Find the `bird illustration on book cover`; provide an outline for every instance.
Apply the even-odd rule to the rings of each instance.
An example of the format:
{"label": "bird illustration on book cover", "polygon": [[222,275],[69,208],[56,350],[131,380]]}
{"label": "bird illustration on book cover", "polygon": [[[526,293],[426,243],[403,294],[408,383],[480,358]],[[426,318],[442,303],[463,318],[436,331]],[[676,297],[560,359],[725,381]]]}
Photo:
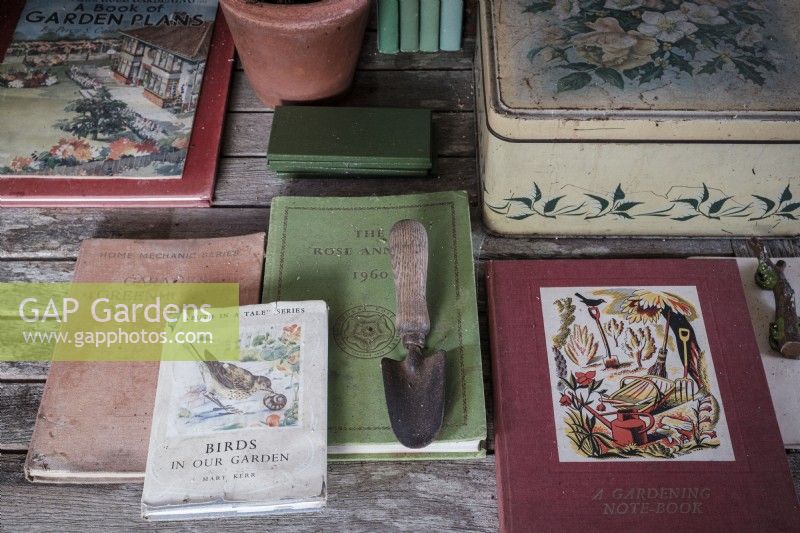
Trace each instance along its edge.
{"label": "bird illustration on book cover", "polygon": [[[286,427],[299,425],[301,340],[302,330],[299,324],[286,324],[262,329],[245,331],[240,338],[240,353],[238,361],[220,361],[207,351],[195,361],[178,361],[170,363],[181,367],[174,372],[177,381],[170,408],[170,433],[180,435],[195,435],[210,432],[233,430],[251,427]],[[199,352],[203,346],[189,348]]]}
{"label": "bird illustration on book cover", "polygon": [[696,289],[692,287],[568,287],[540,289],[548,354],[559,457],[561,461],[631,460],[671,460],[732,461],[734,456],[708,339]]}

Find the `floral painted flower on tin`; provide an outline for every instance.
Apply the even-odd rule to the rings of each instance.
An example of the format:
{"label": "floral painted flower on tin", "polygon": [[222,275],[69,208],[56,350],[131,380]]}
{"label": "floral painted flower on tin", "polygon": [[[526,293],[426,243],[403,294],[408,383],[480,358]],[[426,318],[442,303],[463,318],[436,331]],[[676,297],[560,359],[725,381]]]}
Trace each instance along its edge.
{"label": "floral painted flower on tin", "polygon": [[739,45],[745,47],[752,47],[763,41],[763,35],[761,31],[751,26],[749,26],[740,31],[736,36],[736,40]]}
{"label": "floral painted flower on tin", "polygon": [[557,0],[556,5],[556,9],[558,13],[560,19],[563,20],[576,16],[580,14],[580,0]]}
{"label": "floral painted flower on tin", "polygon": [[631,69],[645,64],[650,61],[650,55],[658,49],[658,45],[655,40],[636,31],[625,32],[617,19],[606,17],[585,24],[594,31],[575,36],[572,41],[578,54],[584,59],[595,65],[620,69]]}
{"label": "floral painted flower on tin", "polygon": [[694,33],[698,30],[697,26],[688,21],[687,15],[681,11],[676,10],[665,13],[661,13],[649,11],[642,14],[643,23],[639,25],[638,30],[642,34],[654,37],[658,40],[663,42],[674,43],[685,37]]}
{"label": "floral painted flower on tin", "polygon": [[767,31],[772,0],[523,0],[524,13],[538,18],[536,36],[538,45],[527,53],[528,60],[539,68],[556,73],[554,92],[577,91],[587,87],[602,87],[620,90],[650,84],[646,89],[674,80],[701,75],[735,77],[761,87],[772,73],[777,73],[780,65],[780,54],[770,48],[776,40]]}
{"label": "floral painted flower on tin", "polygon": [[689,2],[684,2],[681,6],[681,10],[686,14],[689,20],[698,24],[714,26],[727,24],[728,20],[720,15],[719,9],[716,6],[707,4],[703,5],[699,5]]}

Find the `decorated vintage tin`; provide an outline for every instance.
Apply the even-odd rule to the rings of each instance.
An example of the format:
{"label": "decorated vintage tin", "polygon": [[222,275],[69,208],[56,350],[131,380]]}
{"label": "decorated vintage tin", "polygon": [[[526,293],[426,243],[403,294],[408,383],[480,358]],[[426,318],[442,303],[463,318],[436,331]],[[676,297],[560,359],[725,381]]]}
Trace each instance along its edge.
{"label": "decorated vintage tin", "polygon": [[795,235],[800,233],[800,47],[795,21],[800,20],[800,1],[791,0],[482,0],[476,63],[477,115],[484,216],[488,229],[501,234],[602,235]]}

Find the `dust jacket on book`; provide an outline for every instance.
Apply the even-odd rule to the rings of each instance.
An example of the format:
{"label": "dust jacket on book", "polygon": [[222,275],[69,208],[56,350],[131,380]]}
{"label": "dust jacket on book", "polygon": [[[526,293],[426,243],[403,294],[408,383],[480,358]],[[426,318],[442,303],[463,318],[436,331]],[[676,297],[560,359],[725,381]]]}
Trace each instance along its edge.
{"label": "dust jacket on book", "polygon": [[[453,458],[475,457],[485,454],[486,425],[482,369],[468,200],[467,194],[461,191],[398,196],[339,198],[279,197],[272,202],[265,267],[264,300],[296,300],[322,298],[329,304],[331,316],[330,347],[330,405],[329,450],[332,459],[359,460]],[[400,359],[406,357],[395,328],[395,291],[387,238],[395,221],[414,218],[426,226],[429,241],[428,300],[431,328],[427,341],[427,350],[446,350],[446,402],[443,426],[434,443],[415,451],[400,444],[392,431],[386,406],[380,360],[384,357]]]}
{"label": "dust jacket on book", "polygon": [[486,267],[496,415],[496,453],[501,530],[507,531],[552,530],[565,531],[646,529],[652,531],[693,530],[738,531],[749,530],[796,531],[800,514],[737,268],[734,261],[650,260],[554,260],[550,261],[493,261]]}
{"label": "dust jacket on book", "polygon": [[53,3],[47,0],[13,0],[5,4],[0,15],[0,147],[0,205],[206,205],[210,204],[231,68],[233,44],[215,0],[138,2],[134,0],[67,0]]}
{"label": "dust jacket on book", "polygon": [[142,517],[154,520],[171,520],[248,515],[309,510],[323,507],[326,501],[327,433],[327,307],[323,300],[252,305],[230,310],[239,313],[239,361],[216,360],[213,354],[199,355],[202,345],[187,347],[197,353],[196,361],[161,361],[142,501]]}

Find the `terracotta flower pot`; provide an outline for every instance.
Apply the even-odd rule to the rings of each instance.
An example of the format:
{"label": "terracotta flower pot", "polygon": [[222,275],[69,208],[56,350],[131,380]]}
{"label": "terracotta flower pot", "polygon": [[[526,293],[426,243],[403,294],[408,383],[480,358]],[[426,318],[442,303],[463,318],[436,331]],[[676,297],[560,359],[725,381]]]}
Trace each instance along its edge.
{"label": "terracotta flower pot", "polygon": [[344,92],[351,84],[363,39],[369,11],[369,0],[324,0],[303,4],[277,4],[239,0],[220,0],[221,5],[247,76],[256,93],[264,104],[271,107],[287,102],[311,101],[332,97]]}

